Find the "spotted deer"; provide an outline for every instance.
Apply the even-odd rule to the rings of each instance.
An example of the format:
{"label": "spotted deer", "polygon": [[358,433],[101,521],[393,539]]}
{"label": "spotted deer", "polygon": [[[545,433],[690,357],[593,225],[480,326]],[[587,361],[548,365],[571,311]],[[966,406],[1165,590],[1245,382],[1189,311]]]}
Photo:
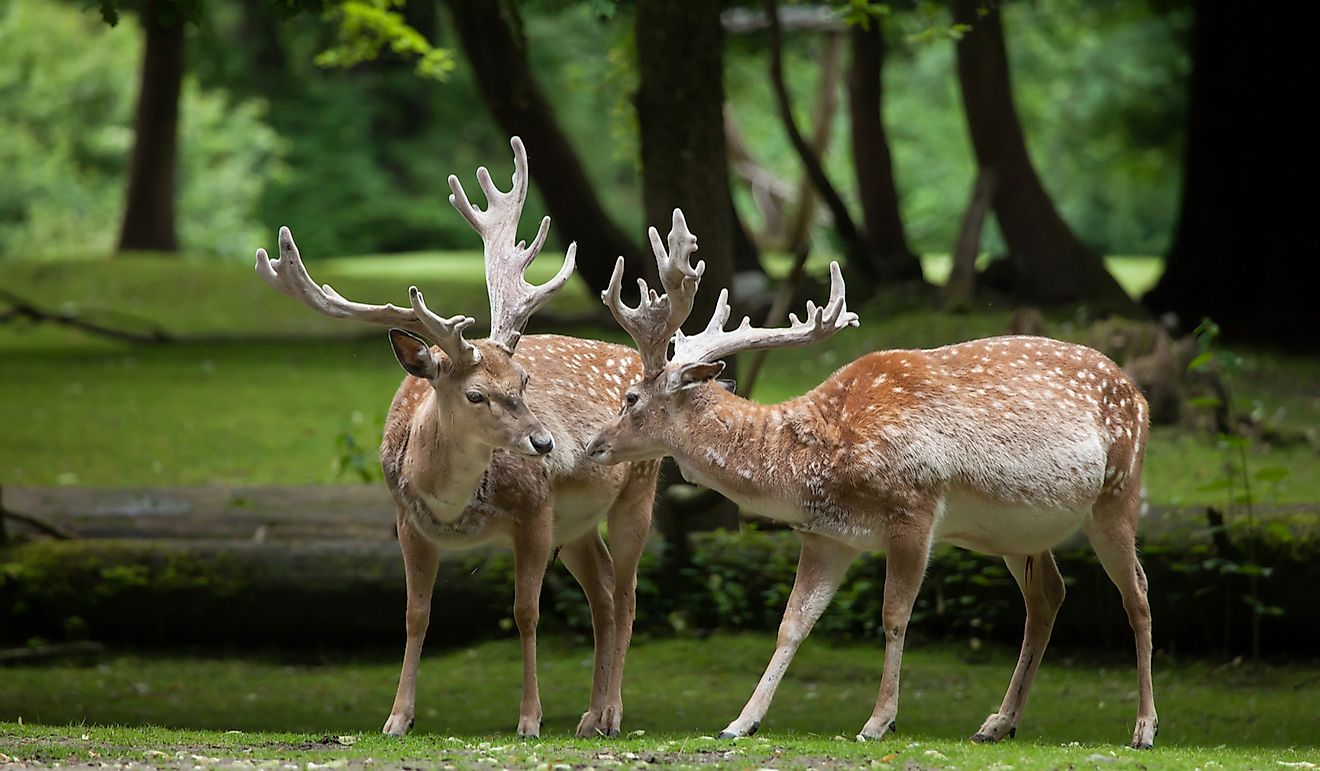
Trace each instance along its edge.
{"label": "spotted deer", "polygon": [[[269,285],[325,315],[387,326],[396,357],[407,373],[389,408],[380,453],[385,478],[397,507],[397,532],[405,566],[407,640],[397,694],[383,732],[403,736],[414,724],[416,680],[441,550],[463,549],[493,542],[512,545],[515,561],[514,618],[522,640],[523,690],[517,732],[522,737],[537,737],[543,725],[536,666],[536,635],[542,582],[553,548],[588,595],[596,646],[590,703],[577,728],[577,736],[618,735],[622,717],[621,678],[635,614],[636,570],[649,528],[659,462],[642,461],[609,468],[590,462],[584,445],[615,414],[625,384],[641,373],[639,357],[625,346],[554,335],[521,335],[529,317],[565,284],[574,267],[576,245],[569,245],[561,270],[546,284],[532,287],[522,275],[544,244],[551,218],[545,216],[530,247],[515,238],[528,187],[527,157],[520,139],[511,139],[515,162],[512,191],[500,192],[483,166],[476,173],[489,205],[484,212],[472,206],[456,176],[449,176],[450,202],[482,238],[491,314],[490,336],[483,340],[466,340],[463,333],[475,320],[463,315],[444,318],[431,311],[415,286],[409,289],[410,308],[356,303],[311,280],[288,228],[280,229],[278,261],[258,249],[256,270]],[[604,517],[608,522],[611,556],[597,526]]]}
{"label": "spotted deer", "polygon": [[925,350],[893,350],[870,353],[841,368],[814,390],[780,404],[761,405],[739,397],[712,381],[725,368],[721,358],[745,350],[810,345],[858,322],[845,306],[845,287],[837,264],[832,264],[829,302],[780,329],[754,329],[747,320],[731,331],[726,289],[706,330],[689,338],[677,330],[689,314],[705,263],[689,263],[697,242],[675,210],[668,254],[657,255],[664,295],[643,289],[640,306],[628,307],[619,300],[623,263],[619,262],[603,299],[640,351],[643,372],[625,393],[621,414],[591,442],[587,452],[599,463],[636,462],[671,454],[688,480],[713,488],[752,512],[793,526],[803,541],[799,565],[771,661],[743,712],[720,735],[733,738],[755,734],[792,659],[860,552],[883,550],[887,556],[882,611],[885,650],[879,698],[858,739],[879,739],[896,728],[901,657],[906,630],[932,545],[939,541],[1003,558],[1025,597],[1026,623],[1020,655],[1004,700],[971,739],[987,743],[1014,736],[1065,589],[1050,550],[1081,527],[1121,594],[1136,641],[1139,706],[1132,746],[1150,748],[1158,727],[1151,681],[1151,624],[1146,581],[1136,550],[1140,479],[1148,429],[1146,401],[1120,367],[1093,349],[1037,337],[998,337]]}

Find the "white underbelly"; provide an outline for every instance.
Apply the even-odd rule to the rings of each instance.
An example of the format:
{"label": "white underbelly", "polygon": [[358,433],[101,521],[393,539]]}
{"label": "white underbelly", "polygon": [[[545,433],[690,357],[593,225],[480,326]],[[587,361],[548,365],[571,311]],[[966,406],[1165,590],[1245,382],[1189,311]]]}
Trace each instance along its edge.
{"label": "white underbelly", "polygon": [[689,466],[679,462],[680,471],[687,482],[715,490],[734,503],[745,512],[776,521],[792,524],[799,524],[806,521],[807,517],[794,501],[754,491],[734,489],[729,485],[709,476],[696,466]]}
{"label": "white underbelly", "polygon": [[1053,548],[1078,530],[1090,513],[1090,505],[1080,505],[1074,508],[1025,505],[995,500],[968,489],[955,486],[947,495],[943,513],[936,525],[935,540],[982,553],[997,555],[1033,555]]}

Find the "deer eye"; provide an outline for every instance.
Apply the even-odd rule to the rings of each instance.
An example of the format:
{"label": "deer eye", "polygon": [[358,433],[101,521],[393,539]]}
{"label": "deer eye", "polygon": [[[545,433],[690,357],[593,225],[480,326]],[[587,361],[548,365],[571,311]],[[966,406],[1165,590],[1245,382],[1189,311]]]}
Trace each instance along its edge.
{"label": "deer eye", "polygon": [[484,396],[479,392],[474,390],[472,391],[467,391],[465,394],[466,399],[471,403],[476,404],[484,401]]}
{"label": "deer eye", "polygon": [[630,407],[636,404],[639,398],[638,394],[634,392],[630,392],[625,395],[624,400],[626,405]]}

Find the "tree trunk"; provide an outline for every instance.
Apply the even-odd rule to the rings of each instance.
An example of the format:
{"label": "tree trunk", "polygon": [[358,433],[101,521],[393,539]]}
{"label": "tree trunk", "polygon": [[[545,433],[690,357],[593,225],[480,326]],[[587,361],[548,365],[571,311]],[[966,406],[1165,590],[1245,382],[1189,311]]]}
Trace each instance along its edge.
{"label": "tree trunk", "polygon": [[617,256],[625,256],[629,275],[648,275],[654,272],[653,260],[643,258],[635,243],[609,219],[575,151],[555,119],[553,109],[541,91],[529,67],[521,22],[515,5],[497,0],[448,0],[455,29],[487,106],[504,132],[522,137],[530,159],[530,172],[553,219],[555,231],[564,244],[571,240],[578,242],[578,270],[591,289],[598,292],[607,287]]}
{"label": "tree trunk", "polygon": [[868,29],[855,25],[851,32],[852,61],[848,80],[852,149],[867,241],[873,253],[877,270],[882,278],[923,279],[921,263],[907,243],[901,217],[890,152],[882,118],[882,70],[885,53],[884,36],[880,19],[872,19]]}
{"label": "tree trunk", "polygon": [[[838,85],[843,34],[835,32],[827,32],[826,46],[820,61],[820,73],[817,88],[816,103],[813,108],[812,136],[809,144],[817,157],[823,157],[827,152],[833,134],[834,118],[837,108]],[[797,200],[784,230],[783,249],[794,254],[808,250],[811,230],[816,218],[817,206],[817,197],[811,178],[804,172],[797,184]]]}
{"label": "tree trunk", "polygon": [[636,98],[642,166],[643,198],[646,221],[664,236],[670,228],[672,209],[682,207],[690,228],[699,240],[699,255],[707,265],[686,331],[704,329],[721,288],[730,287],[733,271],[734,225],[729,198],[728,158],[723,125],[723,33],[719,18],[720,4],[697,0],[638,0],[635,21],[640,82]]}
{"label": "tree trunk", "polygon": [[831,214],[835,230],[842,242],[847,262],[845,271],[854,287],[864,289],[873,286],[878,277],[878,272],[872,262],[872,255],[863,235],[854,222],[842,198],[829,180],[820,161],[802,134],[792,113],[792,107],[783,72],[782,53],[782,37],[777,0],[767,0],[767,13],[769,21],[770,74],[780,116],[791,143],[819,195]]}
{"label": "tree trunk", "polygon": [[1100,301],[1126,310],[1133,304],[1094,253],[1080,242],[1060,217],[1031,163],[1013,101],[1000,8],[996,3],[987,7],[979,0],[952,0],[954,22],[972,26],[957,45],[957,69],[970,136],[980,170],[994,170],[998,183],[993,206],[1017,273],[1015,287],[1023,299],[1046,303],[1059,303],[1083,300]]}
{"label": "tree trunk", "polygon": [[130,168],[126,204],[119,242],[119,251],[140,250],[175,252],[178,248],[175,229],[175,182],[179,105],[184,66],[185,43],[183,19],[173,13],[174,18],[163,18],[161,5],[155,1],[146,3],[141,15],[146,41],[134,127],[135,139]]}
{"label": "tree trunk", "polygon": [[[1143,300],[1152,311],[1176,313],[1186,329],[1195,326],[1204,316],[1216,320],[1227,338],[1316,349],[1313,290],[1314,258],[1320,251],[1320,238],[1309,223],[1314,214],[1312,199],[1287,186],[1278,191],[1261,185],[1269,170],[1295,170],[1299,184],[1306,185],[1315,166],[1316,152],[1310,124],[1292,117],[1289,99],[1266,86],[1286,73],[1301,73],[1313,66],[1304,36],[1315,27],[1290,13],[1289,24],[1279,25],[1266,14],[1240,12],[1217,3],[1194,4],[1182,195],[1178,220],[1162,277]],[[1315,17],[1313,8],[1298,6],[1296,15]]]}
{"label": "tree trunk", "polygon": [[[691,315],[684,327],[689,332],[701,330],[709,320],[721,288],[733,288],[735,225],[730,196],[727,150],[723,118],[723,32],[720,22],[720,4],[703,0],[637,0],[635,18],[639,79],[636,101],[642,165],[643,197],[646,221],[664,236],[669,230],[673,208],[682,208],[692,232],[699,238],[699,257],[707,263]],[[693,516],[701,513],[704,526],[738,530],[737,508],[724,498],[706,513],[671,506],[663,507],[669,513],[659,522],[674,556],[686,553],[686,533],[696,525]],[[663,477],[679,479],[671,461]],[[726,359],[728,375],[733,376],[734,360]],[[738,297],[731,298],[737,319]]]}

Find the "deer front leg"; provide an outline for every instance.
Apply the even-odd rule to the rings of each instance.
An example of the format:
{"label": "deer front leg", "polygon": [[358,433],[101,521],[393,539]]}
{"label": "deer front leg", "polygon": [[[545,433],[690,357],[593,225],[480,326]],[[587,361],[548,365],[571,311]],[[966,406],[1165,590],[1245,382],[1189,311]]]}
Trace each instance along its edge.
{"label": "deer front leg", "polygon": [[614,610],[615,648],[612,671],[605,701],[595,725],[579,725],[579,735],[619,736],[621,729],[623,708],[622,701],[622,683],[626,656],[629,648],[636,611],[636,575],[650,528],[657,467],[650,472],[637,474],[609,514],[609,538],[614,557]]}
{"label": "deer front leg", "polygon": [[539,619],[539,602],[543,581],[551,551],[553,514],[548,510],[538,513],[525,522],[520,522],[514,533],[515,586],[514,617],[521,638],[523,665],[523,689],[517,733],[521,738],[538,738],[543,719],[537,676],[536,630]]}
{"label": "deer front leg", "polygon": [[901,661],[906,630],[925,569],[930,549],[930,526],[917,526],[910,523],[893,522],[886,530],[886,572],[882,613],[885,637],[885,652],[881,686],[874,711],[857,736],[858,740],[877,740],[896,729]]}
{"label": "deer front leg", "polygon": [[616,634],[614,598],[614,565],[597,528],[593,527],[587,534],[563,546],[559,553],[560,558],[582,587],[587,597],[592,617],[594,645],[594,663],[589,708],[583,715],[575,733],[580,738],[593,737],[603,733],[600,729],[601,716],[606,704],[616,657]]}
{"label": "deer front leg", "polygon": [[409,524],[404,516],[400,515],[398,525],[398,536],[405,567],[406,591],[406,626],[407,640],[400,678],[391,713],[383,728],[383,734],[404,736],[414,725],[416,678],[425,636],[429,623],[432,595],[438,568],[438,549]]}
{"label": "deer front leg", "polygon": [[1065,595],[1065,584],[1051,553],[1047,551],[1033,556],[1005,556],[1005,563],[1020,587],[1026,605],[1026,618],[1024,636],[1018,661],[1007,691],[999,710],[988,717],[971,740],[975,742],[995,742],[1015,734],[1035,676],[1049,640],[1056,615]]}
{"label": "deer front leg", "polygon": [[795,653],[829,603],[858,552],[847,545],[814,534],[800,533],[802,548],[795,580],[779,630],[775,652],[756,689],[739,716],[720,734],[720,738],[733,738],[752,735],[756,732]]}

